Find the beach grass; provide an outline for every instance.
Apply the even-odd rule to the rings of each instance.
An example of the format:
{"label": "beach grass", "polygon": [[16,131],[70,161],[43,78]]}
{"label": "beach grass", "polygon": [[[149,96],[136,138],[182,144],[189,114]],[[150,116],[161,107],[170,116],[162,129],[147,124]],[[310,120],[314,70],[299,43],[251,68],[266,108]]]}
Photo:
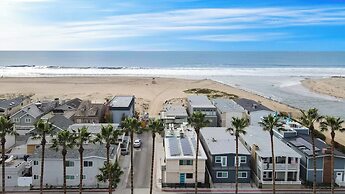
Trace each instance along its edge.
{"label": "beach grass", "polygon": [[238,96],[234,94],[230,94],[222,91],[210,89],[208,88],[194,88],[190,89],[184,90],[185,93],[192,94],[198,94],[207,95],[209,99],[210,98],[221,98],[234,99],[238,98]]}

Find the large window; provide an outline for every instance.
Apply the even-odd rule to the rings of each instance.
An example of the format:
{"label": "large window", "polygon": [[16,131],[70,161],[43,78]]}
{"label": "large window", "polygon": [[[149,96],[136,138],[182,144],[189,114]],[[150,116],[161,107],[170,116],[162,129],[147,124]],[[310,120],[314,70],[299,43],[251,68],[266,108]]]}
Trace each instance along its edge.
{"label": "large window", "polygon": [[[247,161],[247,157],[245,156],[239,156],[239,166],[241,166],[241,164],[245,164]],[[235,163],[234,163],[236,166],[236,156],[235,159]]]}
{"label": "large window", "polygon": [[186,178],[188,179],[192,179],[193,177],[193,173],[186,173]]}
{"label": "large window", "polygon": [[216,177],[219,178],[228,178],[228,172],[226,171],[217,171],[216,173]]}
{"label": "large window", "polygon": [[243,172],[239,171],[238,174],[238,178],[247,178],[248,174],[247,176],[247,172]]}
{"label": "large window", "polygon": [[92,167],[93,166],[93,162],[91,161],[84,161],[84,167]]}
{"label": "large window", "polygon": [[33,165],[38,165],[39,162],[35,160],[33,163],[35,164]]}
{"label": "large window", "polygon": [[72,161],[66,161],[66,167],[73,167],[74,166],[74,162]]}
{"label": "large window", "polygon": [[193,165],[193,160],[179,160],[179,165]]}
{"label": "large window", "polygon": [[215,163],[217,163],[221,164],[222,167],[226,167],[227,165],[227,156],[215,156]]}

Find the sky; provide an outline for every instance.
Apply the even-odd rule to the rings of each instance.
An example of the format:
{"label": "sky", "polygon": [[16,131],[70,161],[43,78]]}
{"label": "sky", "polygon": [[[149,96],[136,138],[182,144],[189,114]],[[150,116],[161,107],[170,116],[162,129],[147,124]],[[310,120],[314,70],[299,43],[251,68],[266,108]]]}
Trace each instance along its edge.
{"label": "sky", "polygon": [[345,0],[207,0],[102,0],[0,0],[0,50],[115,50],[138,51],[345,51]]}

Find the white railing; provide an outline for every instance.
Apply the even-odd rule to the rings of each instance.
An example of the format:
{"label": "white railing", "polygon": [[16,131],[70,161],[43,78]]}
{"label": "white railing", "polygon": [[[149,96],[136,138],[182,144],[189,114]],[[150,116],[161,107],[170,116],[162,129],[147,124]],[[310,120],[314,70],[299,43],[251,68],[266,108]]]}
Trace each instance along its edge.
{"label": "white railing", "polygon": [[[299,168],[298,164],[276,164],[275,167],[276,170],[297,170]],[[269,163],[270,164],[266,163],[264,163],[261,165],[261,169],[266,170],[272,170],[273,168],[273,164]]]}

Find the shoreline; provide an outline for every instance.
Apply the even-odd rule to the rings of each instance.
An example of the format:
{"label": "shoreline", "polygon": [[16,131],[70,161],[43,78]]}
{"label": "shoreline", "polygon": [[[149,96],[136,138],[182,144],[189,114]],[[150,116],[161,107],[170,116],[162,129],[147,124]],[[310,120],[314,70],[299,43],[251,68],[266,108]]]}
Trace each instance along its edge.
{"label": "shoreline", "polygon": [[303,86],[313,92],[319,93],[319,94],[331,96],[341,100],[345,100],[345,78],[343,77],[328,77],[330,78],[314,79],[306,79],[301,81],[302,86]]}

